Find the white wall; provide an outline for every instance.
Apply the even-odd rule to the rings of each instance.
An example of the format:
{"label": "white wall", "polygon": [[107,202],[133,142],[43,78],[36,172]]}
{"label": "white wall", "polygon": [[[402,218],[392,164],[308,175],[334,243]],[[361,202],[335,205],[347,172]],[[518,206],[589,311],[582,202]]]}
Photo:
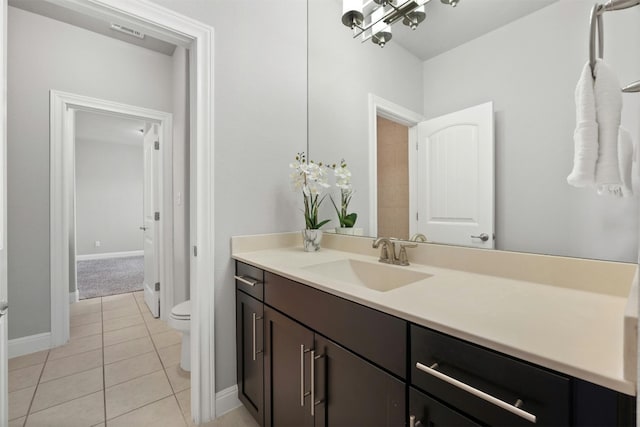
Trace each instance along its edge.
{"label": "white wall", "polygon": [[13,309],[9,325],[9,338],[11,339],[50,331],[49,177],[49,90],[54,89],[170,112],[172,108],[172,58],[167,56],[14,8],[8,7],[8,162],[8,291]]}
{"label": "white wall", "polygon": [[[78,255],[82,255],[143,250],[143,235],[139,227],[143,225],[143,155],[141,134],[140,144],[136,146],[127,144],[76,139],[76,249]],[[101,247],[95,247],[95,241],[101,241]]]}
{"label": "white wall", "polygon": [[236,383],[235,356],[235,288],[233,278],[234,264],[230,257],[230,236],[237,235],[287,231],[304,228],[299,197],[290,190],[288,166],[295,153],[306,149],[306,2],[299,0],[213,0],[207,1],[153,0],[159,4],[212,26],[215,31],[214,83],[215,193],[215,290],[216,305],[215,322],[216,390],[220,391]]}
{"label": "white wall", "polygon": [[[433,117],[492,100],[496,114],[496,232],[498,249],[636,262],[637,258],[638,212],[638,194],[632,200],[597,196],[594,191],[570,187],[566,181],[573,163],[573,132],[575,125],[574,88],[587,57],[589,12],[594,2],[583,0],[563,0],[424,63],[424,116]],[[640,76],[640,55],[633,53],[640,51],[640,7],[604,15],[605,41],[605,60],[613,67],[623,84],[638,80]],[[640,143],[640,97],[636,94],[624,95],[623,125],[631,131],[635,141]]]}
{"label": "white wall", "polygon": [[[363,43],[358,39],[352,39],[350,31],[341,21],[341,3],[334,0],[309,0],[309,113],[309,149],[312,159],[329,163],[337,163],[344,157],[352,173],[352,180],[355,192],[349,210],[358,213],[357,226],[369,231],[369,186],[377,184],[369,182],[368,137],[368,95],[371,93],[418,113],[422,113],[422,62],[403,48],[392,41],[382,49],[370,41]],[[322,209],[322,219],[333,219],[329,226],[339,226],[333,206],[327,198]]]}

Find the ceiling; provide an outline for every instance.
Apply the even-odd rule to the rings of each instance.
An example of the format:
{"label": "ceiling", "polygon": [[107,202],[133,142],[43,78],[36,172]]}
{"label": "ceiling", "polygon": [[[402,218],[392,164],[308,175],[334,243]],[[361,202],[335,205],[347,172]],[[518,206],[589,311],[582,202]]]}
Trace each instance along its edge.
{"label": "ceiling", "polygon": [[176,46],[158,39],[145,35],[143,39],[119,32],[111,28],[111,23],[65,8],[43,0],[9,0],[9,5],[20,9],[34,13],[72,25],[100,34],[129,43],[161,53],[170,56],[174,53]]}
{"label": "ceiling", "polygon": [[143,137],[141,129],[145,129],[145,122],[141,120],[91,112],[81,111],[76,111],[76,140],[81,143],[83,140],[88,141],[136,145],[142,147]]}
{"label": "ceiling", "polygon": [[424,61],[456,47],[549,5],[559,0],[461,0],[455,8],[448,5],[442,4],[440,0],[431,0],[426,6],[426,18],[415,31],[399,23],[394,24],[392,28],[393,36],[390,43],[397,43]]}

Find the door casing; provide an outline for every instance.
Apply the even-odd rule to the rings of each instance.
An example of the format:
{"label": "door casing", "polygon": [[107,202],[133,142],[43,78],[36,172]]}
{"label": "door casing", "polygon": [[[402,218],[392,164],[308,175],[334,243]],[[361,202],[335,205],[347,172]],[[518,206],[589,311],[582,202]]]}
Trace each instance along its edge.
{"label": "door casing", "polygon": [[[215,380],[215,330],[214,326],[215,290],[210,284],[214,282],[214,131],[213,109],[214,97],[213,77],[214,61],[214,29],[210,26],[148,1],[136,0],[44,0],[50,3],[105,21],[114,20],[141,30],[153,37],[181,46],[189,50],[189,78],[190,144],[191,148],[190,171],[190,213],[190,245],[197,248],[197,258],[194,250],[190,250],[190,295],[192,302],[191,327],[191,414],[196,423],[207,422],[216,417]],[[52,335],[54,326],[54,310],[64,312],[55,314],[56,322],[69,316],[64,311],[65,306],[68,312],[68,282],[61,286],[62,273],[60,269],[52,283]],[[51,152],[51,162],[62,162],[62,153]],[[62,235],[60,225],[52,222],[50,232]],[[51,208],[64,209],[60,202]],[[55,192],[51,192],[51,199],[53,204]],[[6,68],[6,54],[2,65]],[[60,299],[64,289],[64,303]],[[1,31],[6,32],[6,21]],[[6,86],[6,74],[3,82]]]}

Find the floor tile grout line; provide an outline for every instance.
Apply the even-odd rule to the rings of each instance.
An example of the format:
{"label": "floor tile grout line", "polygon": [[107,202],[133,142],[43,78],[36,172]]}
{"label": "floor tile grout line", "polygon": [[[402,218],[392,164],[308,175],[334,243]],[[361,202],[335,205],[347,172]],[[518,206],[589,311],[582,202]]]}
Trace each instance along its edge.
{"label": "floor tile grout line", "polygon": [[26,426],[27,420],[31,413],[31,409],[33,405],[35,398],[37,392],[39,387],[41,378],[43,374],[48,360],[50,355],[50,350],[48,350],[41,371],[32,396],[26,413],[23,425],[23,427]]}

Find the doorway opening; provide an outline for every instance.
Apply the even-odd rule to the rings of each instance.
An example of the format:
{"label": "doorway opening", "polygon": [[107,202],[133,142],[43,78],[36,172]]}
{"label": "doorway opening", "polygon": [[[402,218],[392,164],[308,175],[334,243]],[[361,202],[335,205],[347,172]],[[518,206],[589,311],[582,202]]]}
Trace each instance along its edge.
{"label": "doorway opening", "polygon": [[154,135],[154,125],[140,119],[107,115],[94,112],[78,111],[76,115],[75,141],[74,222],[75,271],[70,278],[70,288],[75,287],[75,300],[80,300],[144,290],[144,262],[145,256],[143,206],[145,184],[144,139]]}

